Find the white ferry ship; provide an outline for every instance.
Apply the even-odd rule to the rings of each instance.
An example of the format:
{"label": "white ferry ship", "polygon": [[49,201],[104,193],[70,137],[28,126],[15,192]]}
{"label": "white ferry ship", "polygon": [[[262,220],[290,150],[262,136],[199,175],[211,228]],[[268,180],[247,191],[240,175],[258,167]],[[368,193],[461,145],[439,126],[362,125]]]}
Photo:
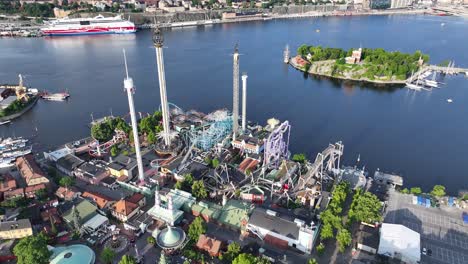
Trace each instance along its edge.
{"label": "white ferry ship", "polygon": [[121,16],[110,17],[106,17],[99,15],[93,18],[66,18],[50,21],[48,25],[40,30],[46,35],[55,36],[83,35],[90,34],[124,34],[136,32],[136,28],[133,22],[122,19]]}

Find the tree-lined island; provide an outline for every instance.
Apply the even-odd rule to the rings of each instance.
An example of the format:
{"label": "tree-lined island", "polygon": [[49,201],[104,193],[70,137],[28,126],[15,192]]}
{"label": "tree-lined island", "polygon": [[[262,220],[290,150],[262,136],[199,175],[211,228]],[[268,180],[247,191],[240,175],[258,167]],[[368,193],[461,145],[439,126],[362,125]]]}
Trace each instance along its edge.
{"label": "tree-lined island", "polygon": [[418,71],[423,65],[429,61],[429,56],[417,50],[414,54],[402,53],[397,51],[391,52],[386,51],[380,48],[374,49],[364,48],[345,50],[338,48],[332,48],[316,46],[301,45],[297,51],[297,55],[290,60],[290,64],[297,69],[311,74],[349,80],[386,84],[404,84],[407,78]]}

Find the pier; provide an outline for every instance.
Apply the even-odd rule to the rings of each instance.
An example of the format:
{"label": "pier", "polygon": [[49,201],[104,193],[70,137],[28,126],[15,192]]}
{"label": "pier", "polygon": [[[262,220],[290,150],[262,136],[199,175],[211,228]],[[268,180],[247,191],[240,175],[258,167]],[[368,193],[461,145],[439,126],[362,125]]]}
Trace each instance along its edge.
{"label": "pier", "polygon": [[431,71],[438,72],[445,74],[464,74],[468,76],[468,68],[454,67],[447,66],[427,65],[428,66],[423,66],[419,71],[415,73],[407,79],[407,83],[411,83],[415,81],[418,77],[420,75],[427,71]]}

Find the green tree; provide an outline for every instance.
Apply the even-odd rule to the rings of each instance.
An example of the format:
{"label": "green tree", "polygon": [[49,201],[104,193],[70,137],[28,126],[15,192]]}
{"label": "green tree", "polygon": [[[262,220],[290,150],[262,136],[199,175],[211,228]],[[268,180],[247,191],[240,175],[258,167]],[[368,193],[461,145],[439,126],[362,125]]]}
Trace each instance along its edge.
{"label": "green tree", "polygon": [[352,240],[351,234],[348,230],[343,228],[337,234],[336,240],[338,241],[339,251],[343,253],[347,247],[351,244]]}
{"label": "green tree", "polygon": [[207,197],[208,194],[204,184],[203,180],[197,180],[199,181],[194,181],[192,185],[192,193],[195,197],[199,199],[203,199]]}
{"label": "green tree", "polygon": [[377,196],[369,192],[364,192],[360,189],[358,189],[353,197],[353,201],[350,209],[348,215],[350,220],[353,221],[372,223],[377,222],[382,220],[381,212],[382,206],[380,201]]}
{"label": "green tree", "polygon": [[325,240],[329,238],[333,238],[334,237],[333,230],[333,226],[331,224],[327,223],[323,225],[321,230],[320,235],[321,240]]}
{"label": "green tree", "polygon": [[147,139],[148,143],[152,144],[156,143],[157,138],[156,137],[155,133],[152,131],[150,131],[147,135]]}
{"label": "green tree", "polygon": [[420,187],[412,187],[411,189],[410,187],[410,192],[411,194],[418,195],[422,193],[422,191]]}
{"label": "green tree", "polygon": [[204,159],[204,161],[208,166],[212,164],[212,160],[211,159],[209,156],[206,156]]}
{"label": "green tree", "polygon": [[309,258],[308,264],[318,264],[318,261],[314,258],[310,259]]}
{"label": "green tree", "polygon": [[213,168],[217,168],[219,165],[219,160],[216,158],[212,160],[212,166]]}
{"label": "green tree", "polygon": [[223,256],[223,260],[224,260],[229,263],[231,263],[234,259],[237,255],[238,256],[241,251],[241,247],[239,243],[235,242],[231,242],[233,243],[229,244],[226,252]]}
{"label": "green tree", "polygon": [[26,237],[21,239],[16,245],[13,249],[13,253],[17,258],[17,264],[48,264],[51,253],[47,247],[47,237],[43,233],[39,233],[41,234]]}
{"label": "green tree", "polygon": [[431,195],[439,198],[443,196],[445,196],[446,192],[445,191],[445,187],[441,185],[435,185],[433,188],[432,192],[431,190]]}
{"label": "green tree", "polygon": [[67,177],[62,177],[59,182],[60,186],[68,188],[69,187],[73,185],[74,183],[74,178],[66,176]]}
{"label": "green tree", "polygon": [[48,194],[46,189],[40,189],[35,192],[36,197],[40,200],[45,200],[43,199],[47,198]]}
{"label": "green tree", "polygon": [[120,260],[118,264],[137,264],[137,263],[134,257],[128,255],[124,255],[121,260]]}
{"label": "green tree", "polygon": [[306,157],[304,153],[299,153],[301,154],[294,154],[292,158],[293,161],[303,163],[306,161]]}
{"label": "green tree", "polygon": [[411,192],[407,189],[409,188],[404,188],[401,192],[404,194],[408,194]]}
{"label": "green tree", "polygon": [[325,245],[324,247],[323,243],[321,243],[316,247],[317,253],[319,256],[323,255],[325,249]]}
{"label": "green tree", "polygon": [[153,236],[149,236],[148,238],[147,236],[147,243],[153,245],[155,245],[156,241],[156,240]]}
{"label": "green tree", "polygon": [[117,145],[113,145],[110,150],[111,157],[112,156],[114,157],[118,155],[119,149]]}
{"label": "green tree", "polygon": [[206,231],[206,225],[202,218],[198,216],[193,221],[189,226],[188,232],[188,236],[191,240],[195,242],[198,241],[200,235],[205,233]]}
{"label": "green tree", "polygon": [[243,254],[239,254],[232,262],[232,264],[257,264],[257,258],[254,256],[250,254],[246,253],[241,253]]}
{"label": "green tree", "polygon": [[174,186],[175,189],[177,189],[181,190],[182,188],[182,183],[184,182],[181,181],[177,181]]}
{"label": "green tree", "polygon": [[102,251],[100,255],[100,258],[103,263],[108,264],[112,263],[114,258],[115,258],[116,254],[113,250],[107,247],[105,247]]}

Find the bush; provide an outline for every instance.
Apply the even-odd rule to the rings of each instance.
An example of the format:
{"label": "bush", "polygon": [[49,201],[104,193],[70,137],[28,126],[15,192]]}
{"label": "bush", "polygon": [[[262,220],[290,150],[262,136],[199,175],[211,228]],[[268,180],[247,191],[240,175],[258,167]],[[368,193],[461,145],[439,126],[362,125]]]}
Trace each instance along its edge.
{"label": "bush", "polygon": [[441,185],[435,185],[433,188],[432,192],[431,190],[431,195],[436,197],[440,197],[445,196],[446,192],[445,191],[445,187]]}
{"label": "bush", "polygon": [[420,187],[413,187],[410,189],[410,193],[416,195],[418,195],[422,193],[422,191]]}
{"label": "bush", "polygon": [[303,163],[306,161],[306,155],[303,153],[299,153],[301,154],[294,154],[292,158],[292,160],[296,162]]}
{"label": "bush", "polygon": [[321,243],[316,247],[317,253],[319,256],[323,255],[325,248],[323,244],[324,243]]}

